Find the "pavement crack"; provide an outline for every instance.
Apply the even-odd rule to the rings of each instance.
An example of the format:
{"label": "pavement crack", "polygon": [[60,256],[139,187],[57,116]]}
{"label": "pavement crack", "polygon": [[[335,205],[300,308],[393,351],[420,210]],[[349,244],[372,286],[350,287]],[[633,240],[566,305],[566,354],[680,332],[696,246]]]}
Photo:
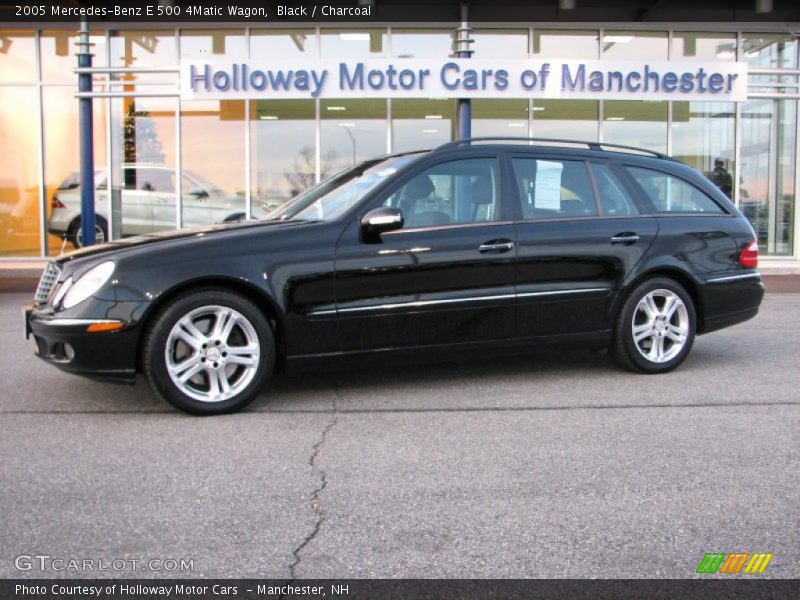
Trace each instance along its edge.
{"label": "pavement crack", "polygon": [[316,516],[316,521],[313,528],[292,553],[293,560],[289,567],[290,576],[292,581],[297,580],[296,571],[302,559],[301,552],[313,541],[320,531],[326,516],[319,497],[328,485],[328,476],[326,471],[318,466],[317,461],[331,431],[338,424],[338,409],[337,400],[341,399],[341,395],[338,382],[334,382],[334,396],[332,400],[331,417],[324,428],[319,439],[312,447],[312,451],[308,461],[313,473],[318,477],[319,483],[310,496],[309,504]]}

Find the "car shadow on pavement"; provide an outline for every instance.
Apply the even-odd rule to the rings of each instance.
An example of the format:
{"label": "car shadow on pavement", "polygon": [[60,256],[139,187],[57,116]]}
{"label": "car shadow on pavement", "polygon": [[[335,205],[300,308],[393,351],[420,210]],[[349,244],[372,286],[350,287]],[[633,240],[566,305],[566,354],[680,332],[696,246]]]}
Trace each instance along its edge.
{"label": "car shadow on pavement", "polygon": [[401,358],[387,355],[372,355],[356,358],[338,358],[291,368],[284,372],[278,372],[250,410],[330,410],[338,399],[340,405],[343,396],[363,396],[367,393],[374,396],[401,395],[411,399],[426,395],[445,396],[458,393],[465,388],[485,388],[502,387],[504,382],[526,380],[532,382],[545,380],[554,381],[575,377],[591,380],[595,376],[619,372],[613,362],[604,352],[562,348],[529,350],[523,353],[494,352],[488,357],[483,353],[465,353],[455,357],[405,355]]}
{"label": "car shadow on pavement", "polygon": [[[590,396],[597,391],[644,385],[645,377],[621,370],[605,352],[565,347],[553,347],[511,351],[473,352],[445,356],[433,354],[382,354],[324,360],[293,367],[284,372],[278,371],[253,404],[245,410],[249,412],[328,412],[338,410],[380,412],[427,407],[431,410],[467,409],[472,410],[494,409],[503,406],[519,407],[520,394],[526,395],[525,407],[540,407],[539,399],[546,393],[548,406],[561,397],[572,402],[576,396]],[[138,376],[135,387],[96,382],[63,374],[51,374],[57,379],[58,397],[37,395],[41,401],[27,402],[24,410],[11,406],[1,412],[172,414],[181,418],[192,418],[172,408],[153,393],[144,377]],[[676,373],[716,370],[726,364],[730,357],[695,348],[691,357]]]}

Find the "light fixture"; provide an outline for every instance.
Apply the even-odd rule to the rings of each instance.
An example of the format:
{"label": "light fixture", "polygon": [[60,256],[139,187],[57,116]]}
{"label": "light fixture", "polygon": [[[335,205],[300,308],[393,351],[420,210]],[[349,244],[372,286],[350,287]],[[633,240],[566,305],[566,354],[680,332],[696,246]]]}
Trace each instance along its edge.
{"label": "light fixture", "polygon": [[773,0],[756,0],[756,7],[755,9],[757,13],[768,13],[772,12],[773,8]]}
{"label": "light fixture", "polygon": [[442,119],[443,118],[442,115],[432,114],[428,115],[425,115],[425,119],[432,120],[438,119]]}
{"label": "light fixture", "polygon": [[261,115],[260,114],[259,119],[264,120],[278,120],[279,118],[278,116],[274,115]]}
{"label": "light fixture", "polygon": [[576,0],[559,0],[559,9],[564,11],[569,10],[574,10],[576,7]]}
{"label": "light fixture", "polygon": [[609,121],[621,121],[625,120],[625,117],[607,117],[606,120]]}
{"label": "light fixture", "polygon": [[730,59],[735,58],[735,52],[732,50],[727,49],[723,50],[719,50],[716,54],[716,57],[720,59],[726,60]]}
{"label": "light fixture", "polygon": [[524,127],[528,124],[526,123],[521,123],[513,122],[511,123],[507,123],[508,127]]}
{"label": "light fixture", "polygon": [[369,41],[370,37],[369,33],[340,33],[339,36],[341,40],[346,41]]}
{"label": "light fixture", "polygon": [[424,129],[423,128],[422,133],[438,133],[439,130],[437,129]]}
{"label": "light fixture", "polygon": [[331,111],[343,111],[347,110],[345,106],[328,106],[327,105],[326,110]]}
{"label": "light fixture", "polygon": [[603,35],[603,43],[618,43],[622,44],[631,42],[634,38],[634,36],[628,35]]}
{"label": "light fixture", "polygon": [[546,107],[540,106],[533,106],[532,109],[532,111],[537,112],[543,111],[547,108]]}
{"label": "light fixture", "polygon": [[346,122],[348,123],[341,123],[337,124],[341,127],[345,127],[348,128],[355,127],[356,124],[351,122]]}

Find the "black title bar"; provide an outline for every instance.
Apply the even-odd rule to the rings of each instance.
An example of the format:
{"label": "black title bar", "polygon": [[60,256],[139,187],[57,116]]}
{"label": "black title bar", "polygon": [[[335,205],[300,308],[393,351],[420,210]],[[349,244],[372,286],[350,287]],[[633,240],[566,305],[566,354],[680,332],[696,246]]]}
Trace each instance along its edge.
{"label": "black title bar", "polygon": [[794,600],[800,596],[800,581],[756,579],[733,576],[729,579],[652,580],[295,580],[197,580],[159,579],[142,580],[86,579],[50,579],[0,580],[0,597],[6,600],[57,600],[91,598],[102,600],[159,600],[166,598],[177,600],[205,600],[213,597],[222,600],[293,600],[362,600],[369,599],[392,600],[498,600],[546,599],[570,600],[574,598],[602,600],[635,598],[653,600],[670,599],[759,600],[763,599]]}
{"label": "black title bar", "polygon": [[[460,0],[331,0],[327,2],[301,0],[280,2],[257,0],[226,1],[198,0],[73,0],[47,1],[25,0],[9,3],[3,0],[0,6],[3,25],[58,23],[77,23],[82,17],[94,22],[117,23],[220,23],[229,22],[255,26],[267,24],[322,23],[374,24],[381,23],[457,23],[460,18]],[[472,23],[499,22],[520,24],[546,22],[618,23],[631,22],[800,22],[800,7],[795,0],[774,0],[772,12],[756,13],[754,1],[733,3],[720,0],[707,0],[700,4],[689,2],[660,3],[651,1],[597,0],[576,2],[573,9],[561,10],[557,0],[470,0],[469,5],[469,18]]]}

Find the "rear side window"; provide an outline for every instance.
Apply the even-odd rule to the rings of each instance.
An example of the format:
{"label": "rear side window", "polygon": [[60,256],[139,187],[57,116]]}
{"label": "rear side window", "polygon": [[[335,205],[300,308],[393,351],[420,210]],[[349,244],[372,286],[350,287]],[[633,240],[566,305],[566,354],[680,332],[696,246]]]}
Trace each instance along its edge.
{"label": "rear side window", "polygon": [[722,208],[709,196],[693,185],[677,177],[658,171],[643,168],[627,166],[626,168],[643,190],[655,208],[655,212],[660,214],[683,213],[694,214],[698,213],[713,214],[724,214]]}
{"label": "rear side window", "polygon": [[174,193],[175,189],[173,181],[173,172],[165,169],[143,168],[132,168],[126,168],[124,171],[124,190],[134,190],[165,193]]}
{"label": "rear side window", "polygon": [[512,161],[517,186],[522,203],[523,218],[527,220],[555,218],[597,216],[597,209],[593,192],[586,165],[583,161],[515,157]]}
{"label": "rear side window", "polygon": [[632,198],[606,164],[592,163],[590,167],[595,180],[602,214],[608,216],[617,216],[638,215],[639,211]]}

